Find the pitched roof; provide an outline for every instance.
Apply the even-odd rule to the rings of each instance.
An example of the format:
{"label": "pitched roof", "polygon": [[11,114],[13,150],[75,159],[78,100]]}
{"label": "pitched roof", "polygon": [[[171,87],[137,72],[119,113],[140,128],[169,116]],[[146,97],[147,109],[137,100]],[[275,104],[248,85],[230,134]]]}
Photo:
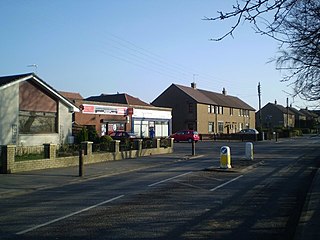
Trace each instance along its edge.
{"label": "pitched roof", "polygon": [[102,94],[99,96],[92,96],[85,99],[85,100],[89,101],[102,102],[115,103],[131,105],[146,106],[151,106],[151,105],[143,101],[138,98],[132,96],[125,93],[120,93],[118,94]]}
{"label": "pitched roof", "polygon": [[316,118],[319,116],[317,114],[312,112],[307,109],[300,109],[299,111],[304,114],[304,115],[308,117]]}
{"label": "pitched roof", "polygon": [[27,73],[25,74],[21,74],[8,76],[4,76],[0,77],[0,90],[20,82],[31,80],[35,82],[55,96],[68,106],[74,111],[78,112],[79,110],[78,108],[65,97],[59,93],[59,92],[49,85],[35,74],[36,73]]}
{"label": "pitched roof", "polygon": [[78,100],[83,100],[83,98],[80,93],[69,92],[59,91],[60,94],[71,101]]}
{"label": "pitched roof", "polygon": [[192,98],[199,103],[209,104],[214,105],[228,107],[243,109],[255,111],[255,109],[237,97],[223,94],[195,88],[183,86],[175,84],[172,84],[177,87],[183,91]]}
{"label": "pitched roof", "polygon": [[303,113],[296,109],[292,107],[289,107],[290,111],[294,113],[295,115],[304,116],[305,116]]}
{"label": "pitched roof", "polygon": [[4,76],[0,77],[0,87],[2,87],[11,84],[9,83],[13,83],[19,81],[19,80],[22,81],[26,78],[29,78],[33,76],[34,75],[36,74],[32,73],[27,73],[25,74],[14,75],[8,76]]}
{"label": "pitched roof", "polygon": [[197,89],[190,87],[180,85],[176,84],[173,84],[173,86],[175,86],[184,92],[189,96],[199,103],[203,103],[208,104],[217,105],[217,103],[213,101],[213,100],[209,98]]}
{"label": "pitched roof", "polygon": [[218,104],[216,105],[231,107],[235,108],[244,109],[255,111],[255,109],[237,97],[228,95],[226,95],[219,93],[212,92],[204,90],[198,90],[200,91],[211,99],[215,102]]}
{"label": "pitched roof", "polygon": [[271,103],[270,102],[266,105],[270,105],[276,108],[280,111],[285,114],[287,114],[287,112],[292,115],[295,115],[295,113],[289,109],[288,111],[287,108],[279,104]]}
{"label": "pitched roof", "polygon": [[309,111],[315,114],[319,117],[320,117],[320,110],[311,110]]}

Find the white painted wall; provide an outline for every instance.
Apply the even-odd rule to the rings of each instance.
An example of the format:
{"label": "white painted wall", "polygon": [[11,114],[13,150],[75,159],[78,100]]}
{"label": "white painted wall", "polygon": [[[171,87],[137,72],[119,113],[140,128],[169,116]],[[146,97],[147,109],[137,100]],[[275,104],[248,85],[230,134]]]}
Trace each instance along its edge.
{"label": "white painted wall", "polygon": [[18,127],[18,123],[19,95],[19,84],[15,84],[13,85],[5,88],[1,88],[0,91],[0,145],[5,145],[12,144],[12,129],[13,125]]}
{"label": "white painted wall", "polygon": [[[58,125],[58,133],[46,134],[19,134],[19,83],[10,86],[5,88],[0,88],[0,145],[6,145],[11,144],[28,146],[41,145],[45,143],[52,143],[56,144],[67,143],[68,138],[72,133],[72,114],[67,106],[59,102]],[[16,144],[13,140],[12,136],[13,130],[13,126],[16,126],[17,133]]]}

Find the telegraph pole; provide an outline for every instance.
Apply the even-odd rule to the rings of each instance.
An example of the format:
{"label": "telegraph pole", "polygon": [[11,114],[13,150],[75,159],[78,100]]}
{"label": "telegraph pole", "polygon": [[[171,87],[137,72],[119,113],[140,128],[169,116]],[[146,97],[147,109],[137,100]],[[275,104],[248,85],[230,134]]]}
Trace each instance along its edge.
{"label": "telegraph pole", "polygon": [[288,96],[286,100],[287,106],[287,129],[289,129],[289,100]]}
{"label": "telegraph pole", "polygon": [[262,120],[261,105],[261,85],[259,81],[258,86],[258,90],[259,106],[259,122],[260,132],[262,129]]}

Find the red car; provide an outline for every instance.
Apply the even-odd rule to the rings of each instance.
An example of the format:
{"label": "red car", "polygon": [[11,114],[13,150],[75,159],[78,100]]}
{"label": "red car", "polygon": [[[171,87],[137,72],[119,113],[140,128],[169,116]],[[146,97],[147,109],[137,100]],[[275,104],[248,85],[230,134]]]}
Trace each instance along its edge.
{"label": "red car", "polygon": [[173,137],[175,142],[184,141],[192,142],[193,141],[197,142],[200,138],[198,132],[193,130],[181,130],[171,135],[172,139]]}
{"label": "red car", "polygon": [[127,139],[132,140],[130,139],[135,139],[136,137],[136,135],[130,132],[120,131],[116,131],[110,134],[110,136],[111,136],[113,140],[118,140],[125,141]]}

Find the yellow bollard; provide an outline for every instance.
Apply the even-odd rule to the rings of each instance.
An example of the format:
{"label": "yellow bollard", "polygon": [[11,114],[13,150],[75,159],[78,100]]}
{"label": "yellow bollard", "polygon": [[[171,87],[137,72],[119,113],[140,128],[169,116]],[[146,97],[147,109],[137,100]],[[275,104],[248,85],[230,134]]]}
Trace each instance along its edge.
{"label": "yellow bollard", "polygon": [[220,153],[220,168],[226,169],[231,168],[231,159],[230,148],[227,146],[223,146],[222,148],[221,146]]}

